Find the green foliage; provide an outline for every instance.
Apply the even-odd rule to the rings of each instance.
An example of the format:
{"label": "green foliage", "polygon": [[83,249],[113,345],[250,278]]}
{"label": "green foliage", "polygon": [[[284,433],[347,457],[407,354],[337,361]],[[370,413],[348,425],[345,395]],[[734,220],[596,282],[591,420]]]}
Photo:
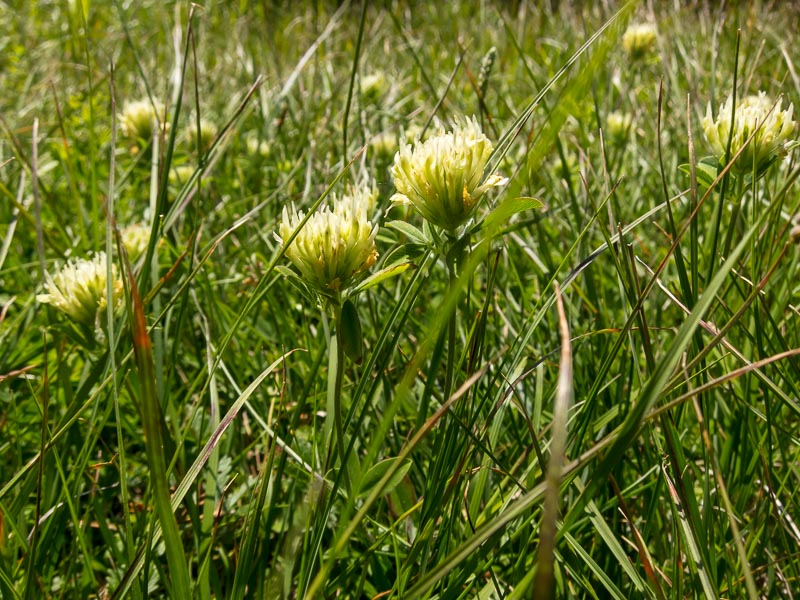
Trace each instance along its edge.
{"label": "green foliage", "polygon": [[[733,171],[706,141],[701,121],[707,106],[762,91],[786,105],[800,102],[798,24],[792,3],[665,6],[517,2],[381,3],[125,3],[40,1],[0,11],[0,457],[0,598],[542,598],[549,587],[557,598],[789,598],[799,582],[800,334],[798,319],[800,248],[790,236],[800,210],[798,146],[760,162],[757,174]],[[472,115],[495,147],[483,176],[503,177],[449,233],[427,222],[411,207],[393,204],[392,161],[400,146],[435,134],[434,116],[449,124]],[[323,202],[367,181],[377,184],[377,260],[337,302],[322,305],[275,238],[285,205],[311,215]],[[106,251],[126,279],[125,306],[79,326],[35,299],[50,274],[67,260]],[[124,107],[141,100],[140,108],[165,106],[141,122],[150,139],[124,135]],[[641,56],[626,53],[621,40],[630,23],[656,25]],[[135,253],[123,251],[126,226],[151,233]],[[611,115],[624,125],[616,135],[605,134]],[[560,288],[564,316],[555,311]]]}

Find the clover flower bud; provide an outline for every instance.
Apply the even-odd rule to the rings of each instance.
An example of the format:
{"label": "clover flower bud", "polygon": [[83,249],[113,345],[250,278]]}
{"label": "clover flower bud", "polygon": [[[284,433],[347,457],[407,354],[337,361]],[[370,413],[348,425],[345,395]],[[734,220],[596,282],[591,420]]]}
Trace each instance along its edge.
{"label": "clover flower bud", "polygon": [[442,131],[424,141],[417,140],[413,146],[407,144],[402,146],[395,156],[392,173],[397,193],[391,198],[394,204],[410,204],[430,223],[452,232],[470,217],[482,196],[492,187],[505,184],[508,180],[498,175],[483,176],[493,148],[492,143],[482,132],[475,117],[456,124],[452,131]]}
{"label": "clover flower bud", "polygon": [[253,156],[257,155],[265,158],[270,156],[271,152],[271,145],[265,140],[261,140],[254,134],[246,136],[245,141],[246,147],[248,154]]}
{"label": "clover flower bud", "polygon": [[376,101],[387,91],[389,84],[386,76],[383,71],[378,71],[363,77],[361,81],[361,93],[364,98],[371,101]]}
{"label": "clover flower bud", "polygon": [[390,158],[396,152],[398,145],[398,141],[396,136],[389,132],[383,132],[372,137],[369,142],[369,149],[377,156],[383,158]]}
{"label": "clover flower bud", "polygon": [[[733,98],[729,97],[720,108],[716,119],[713,118],[710,102],[702,124],[708,141],[721,164],[725,161],[727,144],[730,137],[730,157],[734,156],[742,150],[733,168],[734,172],[741,174],[754,170],[758,175],[777,158],[785,154],[797,123],[792,119],[793,104],[783,111],[781,99],[775,105],[763,91],[757,95],[747,96],[736,104],[734,113]],[[752,134],[753,138],[747,143]]]}

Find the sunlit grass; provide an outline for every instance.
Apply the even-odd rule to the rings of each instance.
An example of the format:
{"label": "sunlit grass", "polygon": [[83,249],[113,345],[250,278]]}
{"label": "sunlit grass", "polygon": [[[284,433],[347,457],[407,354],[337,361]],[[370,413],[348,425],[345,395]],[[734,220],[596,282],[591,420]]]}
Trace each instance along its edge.
{"label": "sunlit grass", "polygon": [[[522,2],[331,5],[104,3],[31,2],[0,12],[0,195],[0,598],[686,598],[788,598],[799,587],[800,313],[796,128],[786,107],[799,101],[797,18],[790,6],[650,8],[644,4],[548,7]],[[70,280],[57,303],[47,282],[67,264],[108,255],[90,283]],[[729,143],[730,108],[762,92],[765,102],[751,102]],[[468,127],[457,141],[488,152],[446,147],[437,135]],[[103,301],[86,308],[86,298],[66,297],[84,288]]]}

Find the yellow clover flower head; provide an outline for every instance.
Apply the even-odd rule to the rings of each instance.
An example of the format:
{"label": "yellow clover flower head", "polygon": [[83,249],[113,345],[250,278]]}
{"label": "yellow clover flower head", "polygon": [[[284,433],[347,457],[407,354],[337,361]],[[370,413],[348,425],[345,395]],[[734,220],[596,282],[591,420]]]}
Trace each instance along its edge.
{"label": "yellow clover flower head", "polygon": [[[354,282],[357,276],[375,264],[378,256],[374,240],[379,227],[370,221],[378,195],[375,188],[366,186],[353,190],[347,195],[333,201],[333,208],[325,205],[309,219],[286,250],[286,255],[298,269],[305,280],[323,294],[336,296]],[[304,217],[304,212],[284,207],[280,224],[278,240],[282,243],[290,237]]]}
{"label": "yellow clover flower head", "polygon": [[[94,327],[99,321],[100,316],[107,306],[107,265],[105,253],[101,252],[88,259],[71,259],[54,275],[46,274],[45,293],[36,296],[39,302],[52,305],[77,323]],[[115,310],[119,305],[122,289],[122,282],[117,273],[116,267],[112,264],[112,286],[113,296],[112,300]]]}
{"label": "yellow clover flower head", "polygon": [[608,136],[609,140],[617,144],[621,144],[627,139],[631,129],[632,123],[632,114],[618,111],[614,111],[608,115],[606,123]]}
{"label": "yellow clover flower head", "polygon": [[369,142],[369,148],[377,157],[385,159],[390,159],[397,149],[398,145],[397,136],[390,132],[383,132],[372,137]]}
{"label": "yellow clover flower head", "polygon": [[121,132],[125,137],[134,141],[144,140],[149,141],[158,129],[159,119],[163,122],[165,117],[165,109],[163,104],[157,101],[155,106],[147,99],[137,101],[129,102],[124,105],[120,120]]}
{"label": "yellow clover flower head", "polygon": [[254,156],[258,155],[264,158],[269,157],[271,153],[271,145],[265,140],[260,140],[256,134],[250,134],[245,139],[246,148],[248,154]]}
{"label": "yellow clover flower head", "polygon": [[452,131],[442,131],[424,141],[416,140],[413,146],[406,144],[396,153],[392,173],[397,193],[391,198],[394,204],[411,204],[430,223],[452,232],[471,216],[478,202],[487,190],[492,187],[505,184],[507,180],[496,174],[484,179],[484,172],[493,148],[492,143],[481,130],[475,117],[456,124]]}
{"label": "yellow clover flower head", "polygon": [[[713,118],[710,102],[702,122],[705,134],[714,152],[719,158],[720,162],[724,162],[729,136],[731,140],[730,156],[734,156],[744,147],[732,170],[740,174],[750,172],[754,167],[757,173],[761,173],[776,158],[785,154],[796,126],[793,116],[793,104],[783,111],[780,98],[776,104],[763,91],[755,95],[747,96],[736,104],[734,113],[733,98],[729,97],[720,108],[716,119]],[[753,139],[746,143],[755,131]],[[733,123],[733,131],[731,137],[731,127]]]}
{"label": "yellow clover flower head", "polygon": [[631,25],[625,32],[622,39],[622,44],[625,51],[634,60],[642,58],[654,50],[657,32],[656,28],[653,24],[645,23]]}
{"label": "yellow clover flower head", "polygon": [[372,101],[376,101],[387,91],[389,84],[387,77],[383,71],[377,71],[365,76],[361,81],[361,92],[365,99]]}
{"label": "yellow clover flower head", "polygon": [[[199,145],[202,153],[208,150],[217,134],[218,130],[216,123],[204,117],[199,120],[200,134]],[[190,148],[193,150],[198,147],[198,137],[197,122],[193,121],[188,127],[187,131]]]}
{"label": "yellow clover flower head", "polygon": [[141,223],[135,223],[122,230],[121,235],[122,243],[128,255],[129,260],[133,265],[145,253],[149,244],[150,236],[150,228]]}

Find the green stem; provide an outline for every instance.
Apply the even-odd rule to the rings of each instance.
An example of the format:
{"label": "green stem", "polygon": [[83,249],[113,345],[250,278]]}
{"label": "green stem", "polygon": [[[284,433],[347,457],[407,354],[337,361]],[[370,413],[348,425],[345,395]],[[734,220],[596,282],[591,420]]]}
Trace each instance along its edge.
{"label": "green stem", "polygon": [[744,184],[743,177],[737,175],[736,182],[736,189],[730,223],[727,229],[726,239],[723,248],[723,257],[727,257],[731,248],[735,232],[737,228],[739,217],[741,210],[741,205],[744,193]]}
{"label": "green stem", "polygon": [[[448,400],[452,391],[455,364],[456,330],[456,311],[455,307],[449,318],[448,329],[447,361],[446,365],[445,378],[443,393],[443,403]],[[447,265],[449,280],[449,290],[454,290],[457,278],[457,267],[463,252],[464,245],[462,240],[451,239],[450,247],[445,258]]]}
{"label": "green stem", "polygon": [[345,453],[346,449],[342,417],[341,399],[344,365],[344,347],[342,338],[339,331],[339,325],[341,317],[341,307],[338,302],[335,306],[329,348],[328,397],[329,406],[333,406],[333,421],[335,432],[337,450],[339,457],[340,467],[343,471],[345,489],[349,491],[350,485],[345,459]]}

